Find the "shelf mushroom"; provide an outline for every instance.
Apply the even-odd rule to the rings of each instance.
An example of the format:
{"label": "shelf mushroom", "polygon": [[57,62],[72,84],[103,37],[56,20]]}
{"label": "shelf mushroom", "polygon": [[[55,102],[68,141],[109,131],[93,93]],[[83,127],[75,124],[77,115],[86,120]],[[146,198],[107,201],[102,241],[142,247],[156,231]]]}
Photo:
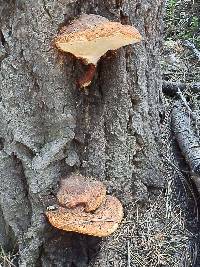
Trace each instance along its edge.
{"label": "shelf mushroom", "polygon": [[58,209],[46,212],[46,216],[47,216],[50,223],[55,227],[62,230],[70,232],[71,231],[93,236],[104,237],[109,235],[113,233],[117,228],[123,217],[123,209],[121,204],[119,200],[112,196],[106,196],[104,203],[92,213],[84,211],[83,207],[77,207],[73,209],[69,209],[64,207],[58,207]]}
{"label": "shelf mushroom", "polygon": [[57,194],[58,206],[57,208],[52,210],[48,209],[45,213],[50,223],[55,227],[62,230],[71,232],[71,231],[93,236],[104,237],[109,235],[113,233],[117,228],[123,217],[123,208],[119,200],[115,197],[106,195],[106,191],[105,187],[101,182],[97,181],[91,181],[79,175],[73,175],[65,179],[61,182],[61,186]]}
{"label": "shelf mushroom", "polygon": [[89,86],[91,82],[95,73],[97,63],[101,56],[105,54],[109,50],[115,50],[123,46],[135,43],[140,42],[142,38],[140,34],[136,28],[132,26],[128,25],[123,25],[118,22],[111,22],[107,19],[101,16],[92,14],[82,14],[79,18],[75,20],[68,26],[64,26],[61,30],[59,34],[55,39],[55,45],[59,50],[73,54],[76,57],[82,60],[86,64],[88,65],[88,69],[83,78],[79,80],[80,87],[84,87]]}
{"label": "shelf mushroom", "polygon": [[79,175],[72,175],[67,179],[62,179],[61,182],[60,188],[57,194],[57,196],[58,202],[68,208],[74,208],[79,205],[85,206],[84,207],[85,211],[88,212],[96,210],[100,205],[102,203],[106,196],[106,188],[103,183],[102,183],[98,181],[91,181],[84,178],[83,176]]}

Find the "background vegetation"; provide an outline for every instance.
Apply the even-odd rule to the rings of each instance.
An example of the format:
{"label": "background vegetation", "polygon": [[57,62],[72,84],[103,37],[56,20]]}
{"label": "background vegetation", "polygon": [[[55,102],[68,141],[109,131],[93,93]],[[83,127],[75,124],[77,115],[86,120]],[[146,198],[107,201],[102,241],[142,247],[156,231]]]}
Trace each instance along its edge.
{"label": "background vegetation", "polygon": [[196,44],[199,48],[200,46],[200,1],[194,0],[169,0],[167,1],[166,18],[165,17],[166,25],[166,39],[171,40],[189,40]]}

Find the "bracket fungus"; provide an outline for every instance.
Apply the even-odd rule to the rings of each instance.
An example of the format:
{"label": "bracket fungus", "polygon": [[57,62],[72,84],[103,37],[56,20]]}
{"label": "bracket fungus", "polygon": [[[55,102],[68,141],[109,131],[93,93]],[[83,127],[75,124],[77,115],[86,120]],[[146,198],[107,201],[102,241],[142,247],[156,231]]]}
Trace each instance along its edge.
{"label": "bracket fungus", "polygon": [[72,175],[67,179],[63,179],[61,182],[61,186],[57,194],[57,198],[59,203],[62,205],[66,206],[68,208],[73,208],[79,205],[83,205],[86,212],[88,212],[96,210],[101,204],[105,198],[106,196],[106,187],[101,182],[97,181],[91,181],[85,180],[83,176]]}
{"label": "bracket fungus", "polygon": [[84,77],[79,80],[80,87],[84,87],[88,86],[91,82],[95,73],[95,69],[98,61],[108,50],[115,50],[123,46],[142,41],[141,35],[135,27],[128,25],[123,25],[118,22],[112,22],[105,18],[99,15],[89,14],[90,15],[84,14],[77,19],[71,22],[71,24],[63,27],[58,35],[55,39],[55,45],[59,50],[73,54],[76,57],[82,60],[88,67]]}
{"label": "bracket fungus", "polygon": [[119,200],[115,197],[106,195],[106,188],[101,182],[97,181],[91,181],[79,175],[73,175],[66,179],[62,180],[60,189],[57,194],[58,204],[57,209],[47,209],[46,215],[50,223],[55,227],[62,230],[67,231],[71,231],[80,233],[90,235],[101,237],[107,236],[113,233],[117,228],[123,217],[123,208]]}

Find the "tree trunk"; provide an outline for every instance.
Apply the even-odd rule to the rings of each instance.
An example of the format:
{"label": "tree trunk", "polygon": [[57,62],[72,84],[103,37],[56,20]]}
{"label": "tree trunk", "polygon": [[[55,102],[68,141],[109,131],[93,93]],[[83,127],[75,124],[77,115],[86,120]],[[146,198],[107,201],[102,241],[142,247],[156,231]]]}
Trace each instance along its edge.
{"label": "tree trunk", "polygon": [[[19,251],[19,266],[89,266],[90,259],[93,258],[93,266],[126,266],[126,258],[115,252],[118,246],[127,246],[125,234],[121,234],[121,238],[114,241],[112,236],[103,242],[108,248],[99,252],[98,257],[92,258],[98,250],[101,239],[63,232],[52,228],[48,223],[44,215],[46,209],[51,203],[59,184],[60,177],[66,176],[73,172],[77,172],[87,176],[93,176],[106,184],[109,194],[114,194],[122,201],[126,215],[130,213],[130,205],[135,201],[145,201],[151,188],[164,186],[165,175],[161,157],[160,120],[162,113],[162,95],[159,59],[164,1],[160,0],[151,1],[127,0],[94,0],[90,1],[78,0],[6,0],[0,0],[0,70],[0,113],[1,119],[0,138],[0,243],[9,250],[9,243]],[[101,15],[113,21],[120,21],[124,24],[134,24],[144,38],[141,43],[122,48],[109,57],[104,57],[100,60],[94,80],[87,91],[76,89],[76,81],[84,69],[81,63],[71,57],[62,55],[62,62],[51,42],[61,26],[82,13],[92,13]],[[109,241],[112,247],[109,251]]]}

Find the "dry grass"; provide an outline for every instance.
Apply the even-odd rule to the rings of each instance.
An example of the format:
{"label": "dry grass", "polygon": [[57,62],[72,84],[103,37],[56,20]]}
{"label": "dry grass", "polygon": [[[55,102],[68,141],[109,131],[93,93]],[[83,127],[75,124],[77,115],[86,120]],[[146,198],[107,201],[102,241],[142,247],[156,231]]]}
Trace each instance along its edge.
{"label": "dry grass", "polygon": [[[150,201],[148,207],[142,207],[136,203],[131,207],[129,207],[128,215],[124,220],[119,230],[115,233],[113,237],[109,238],[102,244],[101,251],[107,258],[107,266],[147,267],[174,267],[193,266],[196,256],[196,251],[190,251],[190,240],[194,236],[186,229],[185,222],[185,218],[179,206],[174,204],[172,198],[174,194],[172,191],[172,181],[169,181],[167,189],[165,194],[161,192],[159,195],[153,197]],[[97,263],[98,259],[93,266],[100,266]],[[117,262],[119,264],[113,264]]]}
{"label": "dry grass", "polygon": [[13,252],[8,252],[7,254],[1,246],[0,248],[0,267],[15,267],[16,265],[14,263],[15,259],[16,261],[17,256],[18,255]]}
{"label": "dry grass", "polygon": [[[137,226],[135,230],[137,231],[138,235],[135,235],[135,231],[133,231],[132,236],[132,246],[129,247],[132,248],[131,254],[132,260],[135,266],[182,266],[182,264],[187,258],[190,259],[191,255],[188,251],[190,234],[185,227],[184,222],[184,217],[181,212],[181,209],[177,206],[172,208],[170,197],[170,192],[168,191],[168,193],[164,198],[163,194],[160,194],[155,201],[150,204],[148,209],[144,212],[138,212],[136,224]],[[169,182],[168,190],[170,190],[170,184]]]}

